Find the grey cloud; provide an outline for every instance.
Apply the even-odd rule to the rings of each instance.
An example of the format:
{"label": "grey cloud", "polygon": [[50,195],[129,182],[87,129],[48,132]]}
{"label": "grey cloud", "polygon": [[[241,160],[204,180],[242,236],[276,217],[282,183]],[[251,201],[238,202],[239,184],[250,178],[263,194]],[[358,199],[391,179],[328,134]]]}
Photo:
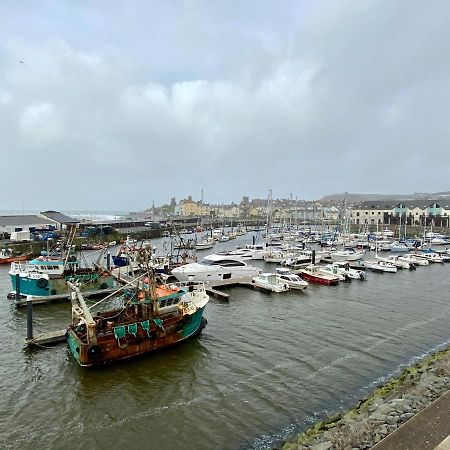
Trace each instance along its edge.
{"label": "grey cloud", "polygon": [[[450,4],[440,0],[426,5],[418,1],[359,1],[271,2],[222,2],[190,1],[180,2],[118,2],[109,8],[100,2],[93,4],[49,3],[40,11],[27,11],[21,28],[14,26],[26,6],[14,2],[15,15],[0,5],[0,13],[5,13],[8,25],[0,31],[0,128],[4,171],[0,184],[4,192],[16,181],[19,168],[22,182],[15,189],[17,197],[7,196],[2,204],[5,209],[16,208],[21,197],[27,198],[27,208],[133,209],[191,194],[198,197],[203,187],[208,201],[237,201],[241,195],[264,196],[271,187],[275,196],[317,197],[335,191],[394,192],[446,190],[450,157],[448,150],[449,60],[446,55],[450,39]],[[28,194],[37,185],[43,193],[28,199]]]}

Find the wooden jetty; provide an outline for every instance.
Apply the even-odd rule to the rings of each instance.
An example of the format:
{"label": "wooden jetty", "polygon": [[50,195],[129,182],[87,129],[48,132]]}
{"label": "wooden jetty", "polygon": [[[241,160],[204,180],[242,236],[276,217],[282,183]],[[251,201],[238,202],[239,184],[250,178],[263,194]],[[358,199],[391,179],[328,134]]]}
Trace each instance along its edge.
{"label": "wooden jetty", "polygon": [[67,338],[66,337],[67,329],[63,329],[50,332],[42,333],[32,338],[26,339],[26,342],[29,347],[43,347],[57,344],[66,342]]}
{"label": "wooden jetty", "polygon": [[[68,291],[67,293],[42,297],[38,297],[32,296],[32,301],[33,305],[49,304],[50,303],[70,300],[70,294]],[[117,288],[109,288],[107,289],[88,291],[82,293],[86,298],[93,297],[107,295],[115,291]],[[17,307],[22,307],[27,305],[27,298],[22,298],[18,301],[14,301]]]}
{"label": "wooden jetty", "polygon": [[205,286],[207,294],[212,296],[216,298],[218,298],[222,300],[229,301],[230,294],[222,292],[215,289],[211,287],[207,286]]}

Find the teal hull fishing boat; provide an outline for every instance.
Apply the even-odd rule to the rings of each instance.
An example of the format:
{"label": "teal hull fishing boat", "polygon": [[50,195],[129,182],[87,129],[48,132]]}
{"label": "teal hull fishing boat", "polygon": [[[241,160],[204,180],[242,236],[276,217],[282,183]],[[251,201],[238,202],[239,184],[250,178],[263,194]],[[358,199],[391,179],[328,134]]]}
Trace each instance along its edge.
{"label": "teal hull fishing boat", "polygon": [[113,288],[115,283],[111,273],[99,266],[100,254],[97,263],[91,267],[82,267],[74,253],[75,247],[73,243],[77,232],[78,227],[72,227],[69,232],[68,237],[59,244],[52,250],[47,251],[47,256],[42,256],[27,262],[16,261],[11,263],[9,274],[13,289],[8,295],[8,299],[15,299],[18,289],[21,297],[31,296],[39,298],[45,297],[47,299],[69,297],[70,293],[68,282],[76,283],[81,291],[92,294]]}
{"label": "teal hull fishing boat", "polygon": [[136,281],[134,289],[124,288],[121,295],[114,297],[114,308],[104,311],[91,311],[94,307],[98,308],[100,304],[112,299],[111,295],[91,307],[87,307],[82,294],[78,288],[72,285],[72,322],[67,334],[68,346],[73,356],[80,365],[84,367],[101,365],[160,350],[184,341],[198,334],[206,324],[203,313],[209,298],[202,283],[173,284],[154,287],[154,281]]}
{"label": "teal hull fishing boat", "polygon": [[110,273],[98,267],[88,268],[81,268],[77,261],[66,261],[47,259],[41,257],[27,262],[12,262],[9,274],[13,290],[7,297],[14,299],[17,286],[17,274],[19,277],[19,288],[21,296],[47,297],[51,297],[68,294],[69,296],[70,291],[67,282],[75,282],[79,284],[82,291],[89,291],[90,292],[114,288],[114,279]]}

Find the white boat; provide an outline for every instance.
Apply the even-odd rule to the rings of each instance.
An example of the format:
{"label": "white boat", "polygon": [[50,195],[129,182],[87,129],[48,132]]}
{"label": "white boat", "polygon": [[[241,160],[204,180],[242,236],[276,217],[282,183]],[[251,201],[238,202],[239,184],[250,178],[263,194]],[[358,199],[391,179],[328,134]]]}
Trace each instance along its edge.
{"label": "white boat", "polygon": [[337,269],[338,273],[343,275],[348,278],[353,279],[364,280],[367,278],[366,274],[363,270],[355,269],[349,267],[349,263],[345,261],[338,261],[333,263],[332,262],[332,266],[337,267]]}
{"label": "white boat", "polygon": [[409,248],[406,244],[398,242],[394,242],[390,244],[390,248],[391,252],[409,252],[410,249]]}
{"label": "white boat", "polygon": [[217,228],[211,231],[213,232],[211,233],[212,237],[218,240],[224,233],[223,229],[221,228]]}
{"label": "white boat", "polygon": [[272,249],[267,251],[264,255],[264,261],[267,263],[281,263],[281,261],[285,258],[285,254],[282,250],[278,250]]}
{"label": "white boat", "polygon": [[225,260],[226,259],[235,260],[248,261],[253,259],[251,252],[244,249],[237,249],[237,250],[218,252],[208,255],[204,257],[206,260],[213,261]]}
{"label": "white boat", "polygon": [[406,254],[401,256],[397,258],[401,261],[405,261],[415,265],[421,266],[425,266],[429,265],[429,263],[427,259],[423,258],[418,258],[416,257],[412,254]]}
{"label": "white boat", "polygon": [[225,235],[226,234],[222,234],[219,238],[218,240],[221,242],[226,242],[230,240],[229,236]]}
{"label": "white boat", "polygon": [[260,269],[248,265],[243,261],[236,259],[222,259],[212,260],[204,258],[200,263],[191,263],[176,268],[172,270],[172,275],[176,277],[179,281],[184,282],[189,281],[202,282],[208,285],[215,286],[244,283],[251,283],[254,276],[259,275]]}
{"label": "white boat", "polygon": [[[293,268],[299,268],[304,267],[312,263],[312,252],[308,251],[300,251],[293,255],[292,255],[281,261],[282,265]],[[315,254],[315,263],[319,263],[323,256]]]}
{"label": "white boat", "polygon": [[447,245],[450,243],[448,237],[435,237],[431,239],[430,243],[433,245]]}
{"label": "white boat", "polygon": [[290,271],[289,269],[285,268],[277,268],[276,271],[277,276],[280,281],[288,285],[290,289],[300,290],[304,290],[308,287],[309,283]]}
{"label": "white boat", "polygon": [[215,244],[215,243],[214,239],[210,238],[205,238],[207,239],[202,239],[201,241],[197,241],[195,245],[196,250],[203,250],[212,248]]}
{"label": "white boat", "polygon": [[443,263],[444,261],[442,257],[438,254],[433,252],[420,252],[412,254],[414,257],[419,258],[425,259],[432,263]]}
{"label": "white boat", "polygon": [[385,261],[375,260],[366,260],[362,262],[363,267],[376,272],[382,272],[397,273],[397,267],[391,263]]}
{"label": "white boat", "polygon": [[338,277],[339,279],[339,281],[351,281],[350,278],[347,277],[343,274],[339,273],[338,268],[337,266],[333,266],[332,264],[327,264],[329,265],[322,266],[321,269],[324,272]]}
{"label": "white boat", "polygon": [[390,251],[392,242],[388,240],[378,240],[376,241],[370,245],[370,249],[372,250],[381,251]]}
{"label": "white boat", "polygon": [[244,249],[250,251],[251,255],[252,255],[252,259],[257,260],[263,260],[267,250],[266,246],[261,244],[248,244],[247,246],[246,244]]}
{"label": "white boat", "polygon": [[346,249],[344,250],[339,250],[330,252],[330,257],[332,261],[357,261],[362,259],[365,253],[364,251],[357,251],[353,249]]}
{"label": "white boat", "polygon": [[276,274],[272,273],[263,273],[253,277],[252,281],[255,287],[270,291],[279,293],[281,292],[285,292],[289,290],[289,285],[279,280]]}
{"label": "white boat", "polygon": [[390,255],[386,257],[381,257],[377,255],[375,258],[379,261],[383,261],[394,264],[398,269],[407,269],[415,268],[415,265],[411,266],[411,262],[399,259],[399,256],[395,255]]}

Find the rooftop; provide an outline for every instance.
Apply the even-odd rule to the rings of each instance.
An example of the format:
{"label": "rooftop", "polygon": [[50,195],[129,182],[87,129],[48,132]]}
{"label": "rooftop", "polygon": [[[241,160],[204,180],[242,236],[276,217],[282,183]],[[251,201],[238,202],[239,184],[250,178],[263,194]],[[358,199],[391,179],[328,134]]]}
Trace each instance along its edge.
{"label": "rooftop", "polygon": [[0,226],[25,225],[54,225],[53,221],[46,219],[37,215],[12,215],[8,216],[0,216]]}

